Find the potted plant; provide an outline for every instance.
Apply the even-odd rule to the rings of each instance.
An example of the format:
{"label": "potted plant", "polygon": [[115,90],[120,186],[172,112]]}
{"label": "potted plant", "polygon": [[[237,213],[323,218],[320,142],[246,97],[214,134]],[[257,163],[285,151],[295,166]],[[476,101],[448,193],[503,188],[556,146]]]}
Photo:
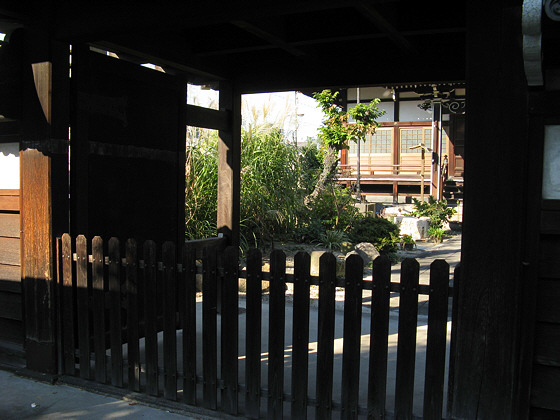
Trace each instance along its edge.
{"label": "potted plant", "polygon": [[405,250],[406,251],[410,251],[414,249],[415,243],[415,242],[411,235],[403,235],[401,238],[401,249]]}

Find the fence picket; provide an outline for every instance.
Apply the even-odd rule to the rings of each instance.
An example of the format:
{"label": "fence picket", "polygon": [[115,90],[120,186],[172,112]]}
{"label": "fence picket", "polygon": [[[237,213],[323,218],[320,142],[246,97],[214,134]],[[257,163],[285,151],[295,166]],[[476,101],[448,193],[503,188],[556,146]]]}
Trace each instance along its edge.
{"label": "fence picket", "polygon": [[447,332],[448,304],[449,264],[443,260],[435,260],[430,267],[430,289],[428,315],[428,335],[427,340],[424,394],[423,420],[442,420],[443,410],[445,364],[440,361],[445,360]]}
{"label": "fence picket", "polygon": [[390,296],[391,264],[389,259],[385,254],[373,261],[372,270],[372,293],[370,335],[369,369],[368,374],[368,418],[376,420],[385,418],[387,373]]}
{"label": "fence picket", "polygon": [[332,415],[333,364],[334,354],[335,299],[336,269],[336,259],[332,253],[326,253],[320,257],[319,268],[319,297],[318,320],[318,345],[317,358],[316,393],[317,397],[316,418],[321,419],[330,419]]}
{"label": "fence picket", "polygon": [[76,293],[77,299],[78,330],[79,344],[80,377],[86,379],[90,379],[91,375],[90,368],[90,347],[89,298],[87,271],[88,260],[87,247],[87,240],[84,235],[79,235],[76,239],[76,252],[77,256],[76,271],[76,275],[77,279],[76,283],[77,289]]}
{"label": "fence picket", "polygon": [[252,249],[247,252],[246,287],[246,358],[245,363],[246,379],[245,377],[246,388],[245,409],[247,418],[258,419],[260,415],[260,400],[261,390],[260,386],[261,374],[261,336],[262,292],[262,255],[259,249]]}
{"label": "fence picket", "polygon": [[179,304],[181,319],[181,324],[183,331],[183,363],[184,385],[183,395],[185,404],[196,405],[196,315],[196,250],[189,246],[185,245],[183,252],[183,272],[184,304]]}
{"label": "fence picket", "polygon": [[140,349],[139,345],[138,288],[137,263],[137,245],[135,239],[128,239],[126,243],[126,264],[125,285],[127,305],[127,312],[126,323],[128,350],[128,385],[129,389],[136,392],[140,392]]}
{"label": "fence picket", "polygon": [[269,334],[268,349],[269,356],[268,359],[268,419],[283,419],[283,401],[284,367],[285,303],[285,293],[286,285],[285,280],[286,258],[285,254],[280,250],[273,250],[270,256],[269,327],[269,331],[275,333]]}
{"label": "fence picket", "polygon": [[155,396],[159,396],[158,381],[158,352],[157,329],[157,300],[155,299],[157,290],[156,275],[156,246],[154,242],[150,240],[144,243],[144,268],[141,272],[144,292],[145,341],[146,377],[146,392],[150,395]]}
{"label": "fence picket", "polygon": [[68,375],[75,375],[75,339],[74,330],[75,326],[74,319],[74,298],[73,281],[72,258],[72,239],[69,234],[62,235],[62,271],[63,277],[62,281],[61,304],[62,328],[63,358],[63,372]]}
{"label": "fence picket", "polygon": [[203,311],[202,315],[203,325],[202,341],[203,357],[203,407],[211,409],[217,409],[217,253],[216,248],[205,248],[203,254]]}
{"label": "fence picket", "polygon": [[413,402],[416,347],[418,300],[419,265],[417,261],[413,259],[407,258],[402,262],[401,269],[401,285],[399,311],[397,357],[395,403],[395,419],[398,420],[412,419]]}
{"label": "fence picket", "polygon": [[[188,245],[184,246],[179,267],[174,243],[166,242],[162,248],[163,263],[156,262],[156,244],[150,240],[144,243],[144,261],[138,261],[136,241],[126,241],[126,268],[121,265],[119,239],[111,238],[108,244],[108,269],[104,256],[102,239],[96,236],[92,241],[91,270],[88,265],[87,240],[82,234],[76,238],[75,277],[72,262],[72,238],[66,234],[57,242],[57,261],[61,373],[76,374],[75,346],[78,346],[79,376],[103,383],[107,381],[106,351],[109,343],[111,356],[111,385],[123,387],[123,342],[128,346],[128,388],[136,393],[142,389],[139,338],[145,333],[145,389],[148,394],[158,396],[158,331],[163,330],[163,346],[164,398],[177,400],[177,328],[183,329],[183,402],[192,405],[197,404],[196,250]],[[419,293],[429,293],[428,331],[423,403],[425,420],[442,418],[449,293],[449,265],[443,260],[435,260],[430,267],[430,286],[419,286],[419,263],[409,258],[402,263],[399,290],[390,282],[391,266],[387,257],[379,257],[373,263],[367,410],[367,418],[382,419],[391,414],[386,413],[389,322],[391,288],[400,293],[394,419],[413,419],[413,406]],[[359,406],[362,300],[362,288],[370,288],[363,280],[363,261],[358,255],[347,258],[344,285],[336,277],[336,258],[328,252],[320,258],[317,353],[316,394],[313,404],[316,418],[331,419],[333,409],[340,409],[341,419],[356,419],[364,407]],[[268,369],[267,418],[284,418],[284,404],[286,285],[291,276],[286,273],[286,255],[278,249],[270,255],[270,275],[262,276],[262,252],[252,249],[247,255],[247,302],[245,333],[245,418],[259,419],[261,412],[261,371],[265,362]],[[238,416],[239,360],[239,313],[238,304],[239,255],[236,247],[225,248],[218,259],[218,249],[206,247],[203,253],[202,353],[202,406],[227,413]],[[309,408],[308,385],[310,309],[310,255],[301,251],[294,258],[294,275],[291,395],[291,419],[306,419]],[[345,288],[342,367],[340,400],[333,401],[335,318],[335,288],[337,284]],[[268,361],[262,362],[262,280],[270,279]],[[220,343],[217,336],[218,326],[217,305],[220,291],[222,301]],[[453,300],[456,304],[460,269],[456,268]],[[452,329],[450,375],[453,369],[454,345]],[[93,349],[95,357],[95,372],[89,355]],[[454,384],[449,381],[450,395]]]}
{"label": "fence picket", "polygon": [[294,262],[294,280],[293,303],[293,328],[292,351],[292,380],[291,389],[292,395],[291,418],[297,420],[303,420],[307,418],[308,375],[299,372],[308,372],[309,325],[310,295],[310,257],[308,253],[303,252],[299,252],[295,255]]}
{"label": "fence picket", "polygon": [[224,277],[222,283],[222,302],[221,345],[222,350],[221,355],[221,376],[224,382],[224,386],[221,393],[221,410],[229,414],[236,415],[238,411],[238,330],[239,319],[238,298],[238,284],[239,280],[238,269],[239,251],[237,247],[231,246],[224,250],[223,257]]}
{"label": "fence picket", "polygon": [[97,236],[92,239],[92,277],[93,299],[93,328],[94,340],[95,362],[95,378],[97,382],[106,383],[107,379],[106,360],[106,336],[105,313],[105,286],[104,263],[103,241],[101,237]]}
{"label": "fence picket", "polygon": [[109,283],[110,305],[110,337],[111,359],[111,385],[119,387],[123,387],[123,366],[122,343],[122,327],[121,304],[121,272],[120,243],[118,238],[112,237],[109,241],[108,256],[109,254]]}
{"label": "fence picket", "polygon": [[343,335],[342,388],[341,389],[342,408],[341,419],[357,419],[358,415],[360,359],[362,304],[363,259],[358,255],[351,255],[346,259],[345,274],[344,326]]}
{"label": "fence picket", "polygon": [[461,279],[461,266],[459,263],[455,268],[453,277],[452,316],[450,344],[450,348],[448,380],[447,405],[446,409],[448,418],[451,418],[454,389],[454,384],[456,348],[456,337],[457,331],[456,324],[458,316],[458,309],[460,296],[459,291]]}
{"label": "fence picket", "polygon": [[171,242],[165,242],[162,247],[163,265],[163,284],[165,304],[163,308],[164,312],[163,350],[164,372],[164,398],[175,401],[177,398],[177,360],[176,325],[176,262],[175,245]]}

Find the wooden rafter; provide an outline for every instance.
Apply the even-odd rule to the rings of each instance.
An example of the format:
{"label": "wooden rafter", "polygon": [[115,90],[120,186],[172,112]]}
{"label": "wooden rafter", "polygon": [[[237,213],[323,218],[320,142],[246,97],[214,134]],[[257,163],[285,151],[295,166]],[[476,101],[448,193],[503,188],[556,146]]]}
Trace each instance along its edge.
{"label": "wooden rafter", "polygon": [[272,46],[280,48],[295,56],[300,57],[306,55],[306,53],[290,44],[279,37],[271,33],[260,28],[256,25],[250,23],[246,21],[239,20],[235,21],[230,22],[236,26],[270,43]]}
{"label": "wooden rafter", "polygon": [[412,49],[410,43],[401,33],[397,31],[393,25],[386,20],[384,16],[375,9],[371,2],[364,0],[354,0],[355,7],[377,27],[381,30],[400,48],[409,53]]}

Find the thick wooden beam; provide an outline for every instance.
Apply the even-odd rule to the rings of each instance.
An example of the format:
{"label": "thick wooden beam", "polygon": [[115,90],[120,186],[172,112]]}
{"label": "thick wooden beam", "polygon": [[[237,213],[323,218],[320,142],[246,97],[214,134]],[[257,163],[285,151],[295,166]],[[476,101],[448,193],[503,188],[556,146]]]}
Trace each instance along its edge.
{"label": "thick wooden beam", "polygon": [[354,1],[358,10],[362,12],[364,16],[368,18],[372,23],[385,33],[396,46],[402,50],[408,53],[412,51],[412,47],[406,38],[389,22],[372,6],[371,1],[359,0]]}
{"label": "thick wooden beam", "polygon": [[[524,277],[523,268],[527,262],[524,252],[528,217],[524,204],[532,189],[539,187],[528,183],[528,152],[532,144],[528,134],[527,84],[524,75],[520,42],[521,22],[520,7],[511,7],[511,2],[478,0],[467,3],[467,100],[466,161],[461,283],[459,287],[459,299],[453,397],[451,419],[509,419],[528,418],[517,410],[516,392],[520,382],[531,378],[519,378],[519,345],[527,338],[520,335],[519,323],[523,305],[520,290],[523,284],[533,280]],[[487,208],[508,208],[497,217],[488,217]]]}
{"label": "thick wooden beam", "polygon": [[210,129],[218,130],[226,132],[231,130],[231,110],[218,110],[187,104],[186,107],[186,125]]}
{"label": "thick wooden beam", "polygon": [[275,47],[282,49],[292,55],[299,57],[306,55],[304,51],[298,48],[294,47],[284,40],[277,36],[255,25],[243,20],[236,20],[231,22],[234,25],[268,42]]}
{"label": "thick wooden beam", "polygon": [[219,138],[218,153],[219,157],[218,170],[218,195],[217,222],[218,232],[229,238],[231,245],[239,246],[240,234],[240,166],[241,144],[241,95],[230,82],[221,82],[220,87],[220,111],[230,111],[232,116],[229,130],[219,131]]}
{"label": "thick wooden beam", "polygon": [[57,373],[54,277],[55,273],[55,259],[54,250],[56,234],[68,229],[68,161],[67,148],[52,147],[68,138],[68,51],[68,45],[51,43],[44,35],[27,32],[26,37],[26,59],[23,89],[22,149],[20,153],[21,203],[21,271],[22,275],[26,355],[27,367],[34,370],[50,373]]}

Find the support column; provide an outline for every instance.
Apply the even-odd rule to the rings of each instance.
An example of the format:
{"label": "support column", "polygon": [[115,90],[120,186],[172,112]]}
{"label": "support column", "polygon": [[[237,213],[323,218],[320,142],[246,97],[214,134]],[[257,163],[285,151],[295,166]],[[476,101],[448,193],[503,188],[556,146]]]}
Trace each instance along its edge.
{"label": "support column", "polygon": [[238,246],[240,242],[240,167],[241,145],[241,94],[236,90],[231,82],[220,82],[220,110],[230,112],[229,130],[219,130],[218,153],[219,157],[218,170],[218,188],[217,223],[218,233],[222,233],[228,238],[231,245]]}
{"label": "support column", "polygon": [[431,166],[431,172],[430,195],[437,199],[441,199],[441,153],[442,111],[441,101],[437,99],[433,99],[432,128],[432,142],[431,147],[432,151]]}
{"label": "support column", "polygon": [[68,44],[50,44],[46,35],[27,32],[25,36],[25,58],[23,64],[23,114],[22,119],[23,137],[20,155],[21,195],[21,257],[25,334],[25,345],[27,368],[51,374],[57,373],[56,331],[55,268],[55,238],[68,228],[68,101]]}
{"label": "support column", "polygon": [[[528,133],[527,87],[523,69],[521,45],[521,2],[491,1],[476,0],[467,3],[467,111],[465,191],[462,254],[462,269],[459,297],[455,364],[452,412],[451,419],[517,419],[526,417],[516,409],[516,391],[519,385],[518,362],[520,341],[524,340],[519,331],[521,291],[523,280],[523,267],[527,264],[522,252],[525,242],[526,213],[523,207],[524,199],[535,186],[528,183],[527,152],[531,144]],[[489,208],[508,210],[499,212],[499,217],[488,217]]]}

